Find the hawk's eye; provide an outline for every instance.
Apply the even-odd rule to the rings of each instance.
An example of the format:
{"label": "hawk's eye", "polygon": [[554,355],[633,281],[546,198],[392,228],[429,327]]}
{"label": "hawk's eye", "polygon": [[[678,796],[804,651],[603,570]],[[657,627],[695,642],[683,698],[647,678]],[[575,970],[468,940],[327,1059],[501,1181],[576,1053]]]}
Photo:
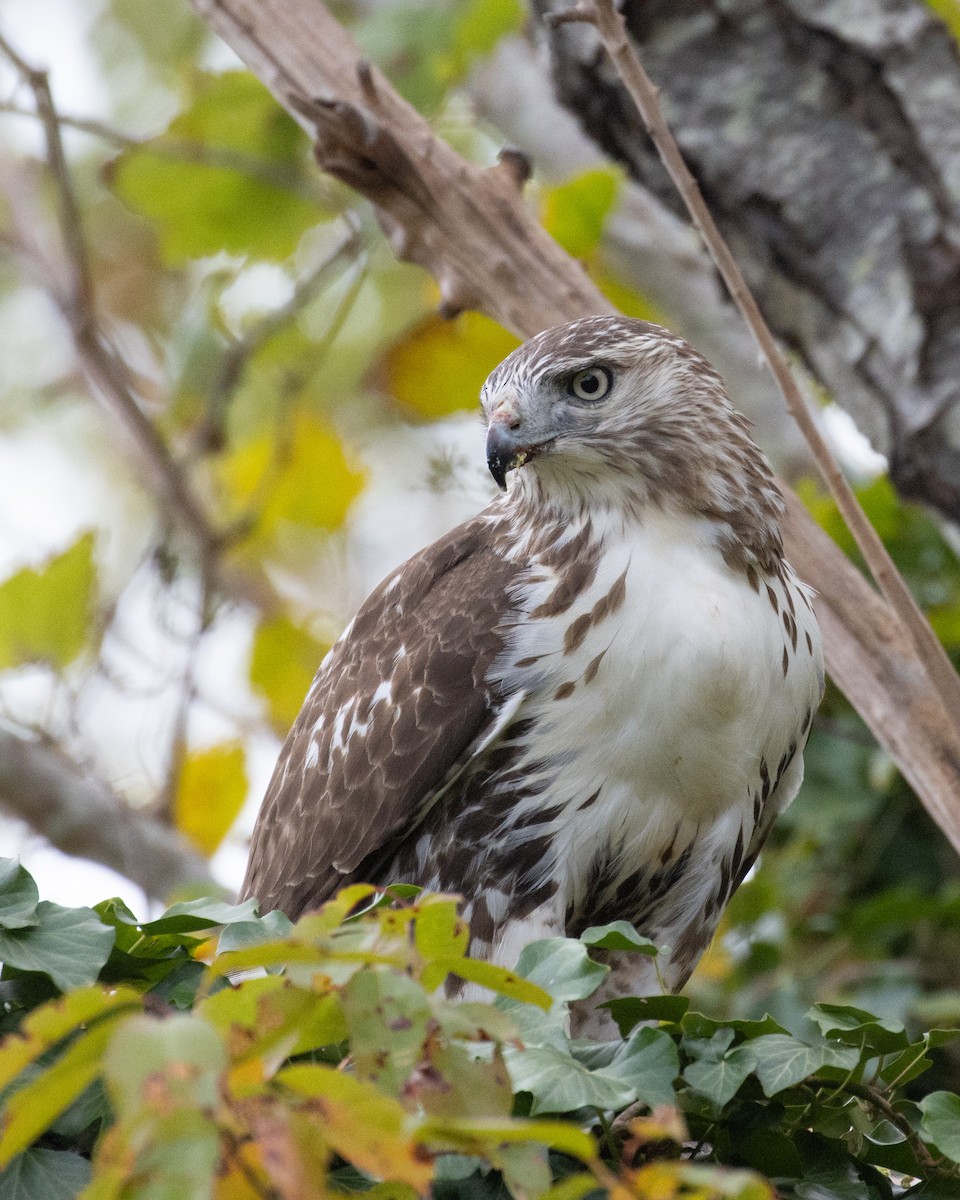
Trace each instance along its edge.
{"label": "hawk's eye", "polygon": [[588,401],[596,401],[602,399],[609,391],[612,385],[613,378],[612,373],[607,367],[595,366],[578,372],[570,379],[568,390],[570,394],[581,400]]}

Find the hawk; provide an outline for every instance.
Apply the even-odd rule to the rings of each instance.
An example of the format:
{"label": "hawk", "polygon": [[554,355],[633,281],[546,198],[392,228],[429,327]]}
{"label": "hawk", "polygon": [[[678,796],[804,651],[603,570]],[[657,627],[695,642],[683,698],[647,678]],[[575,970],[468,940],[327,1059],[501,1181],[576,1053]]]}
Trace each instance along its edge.
{"label": "hawk", "polygon": [[[711,365],[683,339],[650,322],[601,315],[551,329],[523,344],[496,368],[482,388],[488,466],[503,492],[482,511],[410,559],[378,585],[324,660],[282,751],[255,828],[243,894],[296,918],[350,882],[408,882],[465,895],[473,951],[510,967],[527,941],[622,919],[668,950],[654,968],[647,957],[613,954],[605,996],[680,988],[707,946],[727,901],[753,863],[775,818],[795,796],[803,775],[802,753],[823,688],[823,649],[809,593],[783,557],[781,533],[782,499],[769,467]],[[610,1017],[595,1010],[596,1032]]]}

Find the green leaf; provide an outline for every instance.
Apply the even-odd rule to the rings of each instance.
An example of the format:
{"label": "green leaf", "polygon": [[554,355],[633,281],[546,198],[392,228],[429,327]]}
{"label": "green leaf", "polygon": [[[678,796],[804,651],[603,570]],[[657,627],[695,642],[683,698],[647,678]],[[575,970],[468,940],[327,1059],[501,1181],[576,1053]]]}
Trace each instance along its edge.
{"label": "green leaf", "polygon": [[438,1044],[432,1040],[428,1048],[429,1070],[418,1070],[404,1096],[416,1100],[428,1114],[441,1117],[476,1118],[509,1118],[513,1103],[513,1092],[509,1075],[500,1052],[495,1049],[490,1059],[477,1059],[461,1043]]}
{"label": "green leaf", "polygon": [[343,1009],[349,1031],[351,1051],[358,1077],[375,1084],[388,1095],[400,1096],[409,1075],[421,1058],[431,1013],[427,996],[418,982],[402,972],[381,967],[370,967],[357,972],[348,982],[342,993]]}
{"label": "green leaf", "polygon": [[458,912],[459,904],[457,897],[424,895],[415,907],[417,913],[414,928],[414,945],[426,964],[443,963],[442,969],[431,973],[428,966],[422,977],[422,984],[428,991],[442,983],[445,977],[447,964],[461,958],[466,954],[469,944],[469,928]]}
{"label": "green leaf", "polygon": [[286,915],[279,910],[273,910],[261,917],[254,916],[249,920],[234,921],[226,925],[218,940],[218,952],[225,953],[242,948],[256,945],[286,936],[294,926]]}
{"label": "green leaf", "polygon": [[654,958],[659,952],[656,944],[638,934],[632,925],[625,921],[616,921],[605,925],[588,927],[580,936],[579,940],[589,947],[602,949],[637,952]]}
{"label": "green leaf", "polygon": [[425,1142],[485,1156],[487,1147],[526,1142],[538,1143],[585,1162],[593,1162],[597,1156],[596,1144],[591,1136],[569,1121],[529,1120],[515,1120],[506,1121],[474,1119],[470,1120],[450,1119],[446,1120],[428,1119],[417,1128],[418,1137]]}
{"label": "green leaf", "polygon": [[200,77],[194,104],[172,122],[166,134],[124,152],[115,162],[112,174],[113,189],[124,202],[157,224],[164,258],[170,263],[225,252],[281,261],[294,251],[302,234],[324,216],[310,195],[306,136],[251,73],[233,71]]}
{"label": "green leaf", "polygon": [[210,1023],[195,1015],[174,1014],[161,1020],[145,1015],[138,1015],[125,1022],[114,1036],[105,1055],[104,1072],[109,1094],[119,1114],[130,1117],[149,1105],[165,1111],[172,1107],[213,1107],[219,1099],[219,1078],[227,1064],[226,1048],[218,1032]]}
{"label": "green leaf", "polygon": [[454,79],[463,75],[475,59],[489,54],[507,33],[520,31],[526,16],[525,8],[519,0],[468,0],[456,6],[456,20],[451,41],[455,56]]}
{"label": "green leaf", "polygon": [[257,901],[251,898],[238,905],[231,905],[215,899],[205,898],[176,904],[167,909],[159,918],[138,925],[144,935],[193,932],[209,929],[218,926],[251,921],[256,918]]}
{"label": "green leaf", "polygon": [[632,1087],[638,1100],[652,1109],[658,1106],[677,1104],[674,1081],[680,1073],[679,1053],[672,1037],[663,1030],[645,1027],[634,1032],[618,1050],[615,1058],[605,1069],[605,1074],[618,1078]]}
{"label": "green leaf", "polygon": [[0,1165],[4,1164],[23,1151],[86,1089],[101,1070],[104,1051],[114,1032],[114,1025],[119,1014],[110,1014],[78,1036],[52,1066],[42,1071],[8,1098],[0,1125]]}
{"label": "green leaf", "polygon": [[39,895],[35,882],[27,870],[15,859],[0,858],[0,929],[20,929],[36,924],[36,911]]}
{"label": "green leaf", "polygon": [[489,1003],[465,1001],[452,1002],[439,999],[432,999],[433,1014],[448,1038],[485,1042],[494,1040],[504,1042],[518,1039],[519,1032],[515,1022],[507,1015]]}
{"label": "green leaf", "polygon": [[544,193],[542,223],[555,240],[574,257],[587,258],[598,246],[606,221],[616,202],[622,183],[622,171],[611,167],[603,167],[585,171],[567,182],[549,189]]}
{"label": "green leaf", "polygon": [[102,923],[98,915],[89,908],[66,908],[42,900],[36,907],[37,924],[27,929],[0,930],[0,960],[13,967],[27,971],[39,971],[49,976],[61,991],[94,983],[110,954],[115,938],[114,930]]}
{"label": "green leaf", "polygon": [[860,1056],[856,1048],[834,1047],[824,1043],[810,1045],[788,1035],[768,1034],[755,1039],[743,1047],[744,1053],[750,1052],[755,1058],[755,1070],[765,1094],[770,1097],[814,1074],[822,1068],[828,1066],[851,1070],[857,1066]]}
{"label": "green leaf", "polygon": [[28,1014],[15,1034],[5,1039],[0,1046],[0,1090],[6,1087],[30,1064],[34,1062],[83,1025],[87,1025],[109,1013],[140,1006],[140,998],[136,992],[125,988],[110,990],[100,987],[89,987],[75,990],[56,1000],[50,1001]]}
{"label": "green leaf", "polygon": [[833,1039],[882,1055],[901,1051],[909,1045],[909,1039],[901,1022],[881,1020],[867,1011],[858,1008],[823,1003],[815,1005],[807,1014],[808,1019],[817,1025],[824,1038]]}
{"label": "green leaf", "polygon": [[566,1052],[553,1045],[532,1046],[524,1050],[508,1049],[505,1058],[515,1091],[529,1092],[532,1098],[531,1113],[564,1113],[588,1106],[604,1109],[621,1109],[637,1097],[631,1084],[604,1070],[589,1070]]}
{"label": "green leaf", "polygon": [[253,642],[249,672],[250,681],[254,689],[267,700],[271,722],[279,732],[286,733],[298,714],[314,676],[328,648],[283,614],[264,618],[257,627]]}
{"label": "green leaf", "polygon": [[61,669],[75,659],[84,647],[89,636],[95,595],[94,534],[88,533],[80,537],[72,546],[37,569],[25,568],[0,584],[0,670],[30,662],[41,661]]}
{"label": "green leaf", "polygon": [[960,1096],[946,1091],[936,1091],[929,1094],[919,1101],[922,1118],[919,1131],[922,1138],[932,1144],[945,1156],[954,1162],[960,1163]]}
{"label": "green leaf", "polygon": [[703,1058],[688,1064],[682,1075],[690,1086],[710,1098],[719,1109],[729,1102],[754,1068],[755,1057],[749,1044],[733,1049],[718,1059]]}
{"label": "green leaf", "polygon": [[645,1021],[662,1021],[675,1024],[680,1022],[689,1008],[690,1001],[687,997],[676,995],[665,995],[648,997],[624,997],[605,1002],[598,1007],[608,1009],[616,1022],[622,1036],[626,1036],[638,1023]]}
{"label": "green leaf", "polygon": [[0,1200],[73,1200],[90,1181],[91,1169],[89,1161],[77,1153],[48,1149],[30,1149],[15,1158],[0,1174]]}
{"label": "green leaf", "polygon": [[551,995],[533,980],[524,979],[519,971],[514,972],[495,964],[476,959],[463,958],[454,960],[447,964],[448,970],[466,981],[477,983],[499,994],[498,1006],[512,1011],[512,1005],[532,1005],[546,1012],[551,1006]]}
{"label": "green leaf", "polygon": [[550,938],[537,941],[525,946],[517,962],[517,973],[546,991],[555,1003],[564,1003],[587,998],[595,992],[609,972],[609,968],[592,960],[583,944],[567,938]]}

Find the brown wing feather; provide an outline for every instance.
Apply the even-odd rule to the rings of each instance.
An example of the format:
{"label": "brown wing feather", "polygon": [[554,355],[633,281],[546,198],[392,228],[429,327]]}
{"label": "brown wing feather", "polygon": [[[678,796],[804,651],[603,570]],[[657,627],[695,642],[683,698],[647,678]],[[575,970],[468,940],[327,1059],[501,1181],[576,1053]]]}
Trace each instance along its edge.
{"label": "brown wing feather", "polygon": [[496,533],[482,516],[459,527],[404,564],[368,597],[348,630],[323,661],[303,707],[283,747],[256,824],[242,896],[258,896],[262,912],[277,907],[293,917],[324,902],[363,860],[383,847],[401,830],[408,832],[429,808],[431,796],[450,779],[494,720],[505,698],[488,680],[488,672],[503,647],[504,628],[515,614],[509,596],[519,569],[495,553]]}

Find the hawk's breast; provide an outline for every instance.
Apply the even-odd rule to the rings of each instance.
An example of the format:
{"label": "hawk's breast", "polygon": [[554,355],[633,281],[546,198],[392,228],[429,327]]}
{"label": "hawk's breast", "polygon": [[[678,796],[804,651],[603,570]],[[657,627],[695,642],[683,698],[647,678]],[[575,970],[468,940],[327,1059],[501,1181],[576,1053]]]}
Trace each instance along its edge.
{"label": "hawk's breast", "polygon": [[581,903],[600,862],[606,861],[615,884],[700,836],[708,867],[716,872],[708,842],[733,844],[739,831],[749,841],[763,762],[775,769],[819,698],[818,664],[802,639],[806,627],[815,628],[812,612],[797,613],[802,653],[796,650],[765,586],[728,567],[714,543],[710,525],[691,518],[654,512],[641,527],[596,529],[599,551],[594,576],[565,611],[551,612],[550,595],[563,594],[563,571],[544,566],[524,597],[531,619],[517,628],[504,674],[526,690],[529,739],[517,769],[542,778],[543,789],[526,802],[557,814],[553,821],[554,864],[568,908]]}

